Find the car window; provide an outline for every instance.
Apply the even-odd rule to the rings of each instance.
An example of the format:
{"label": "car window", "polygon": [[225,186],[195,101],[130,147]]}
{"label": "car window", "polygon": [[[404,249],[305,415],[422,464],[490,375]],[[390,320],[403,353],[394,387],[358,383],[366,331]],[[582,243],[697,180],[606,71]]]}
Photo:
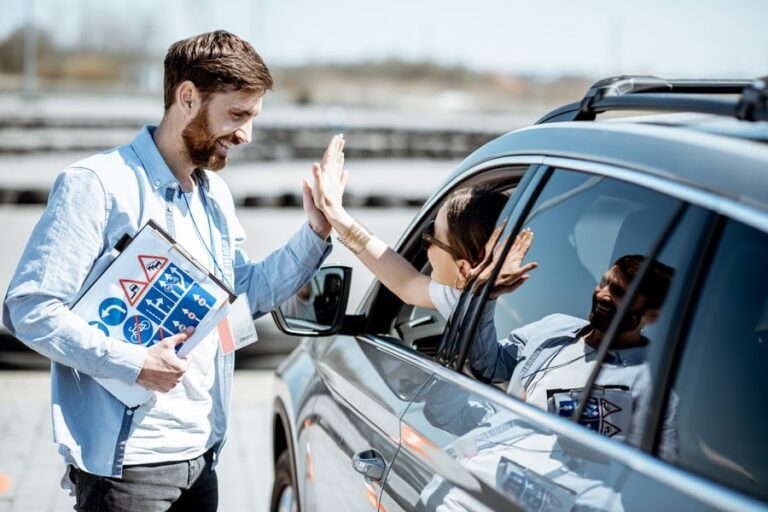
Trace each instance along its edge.
{"label": "car window", "polygon": [[[625,441],[640,447],[646,423],[655,419],[650,416],[652,392],[662,367],[671,356],[668,339],[675,336],[674,330],[678,323],[679,310],[676,306],[687,293],[687,273],[699,256],[697,250],[711,215],[704,209],[688,205],[681,219],[656,255],[650,261],[624,318],[620,320],[618,331],[595,379],[595,385],[580,420],[581,424],[613,439]],[[584,398],[581,389],[577,393],[557,394],[552,407],[559,415],[570,416],[563,409]],[[665,435],[664,447],[671,455],[676,449],[674,442],[674,425],[670,424],[671,418],[662,416]],[[593,294],[594,301],[608,300],[613,292],[609,288]],[[634,273],[641,274],[640,266],[646,258],[636,259],[637,268]],[[628,279],[622,286],[628,287],[632,284]]]}
{"label": "car window", "polygon": [[[522,225],[531,228],[534,234],[533,243],[525,261],[535,261],[539,264],[522,287],[489,303],[483,313],[489,320],[480,322],[468,359],[471,372],[479,379],[499,385],[511,395],[539,408],[564,416],[572,414],[577,406],[580,393],[596,366],[597,348],[635,275],[684,204],[679,200],[636,185],[601,176],[566,170],[556,170],[544,186]],[[637,384],[645,378],[646,343],[641,331],[649,321],[644,310],[633,308],[623,328],[622,351],[610,351],[619,376],[601,371],[602,396],[594,398],[598,407],[631,411],[640,389]],[[630,430],[631,415],[624,415],[622,424],[605,421],[603,416],[594,417],[595,407],[590,399],[582,425],[609,436],[625,440]],[[653,269],[658,282],[670,282],[678,262],[654,262]],[[487,308],[493,309],[493,317],[486,314]]]}
{"label": "car window", "polygon": [[522,226],[533,229],[534,240],[525,261],[536,261],[539,265],[525,285],[517,292],[499,297],[496,313],[496,325],[499,333],[505,333],[554,313],[564,314],[582,318],[588,313],[591,302],[591,292],[611,263],[621,255],[647,252],[679,205],[678,201],[638,186],[603,177],[573,171],[557,170],[547,182]]}
{"label": "car window", "polygon": [[[413,349],[430,358],[434,358],[443,337],[447,321],[438,311],[406,304],[392,295],[393,312],[387,331],[378,333],[391,341]],[[445,198],[454,190],[468,186],[482,186],[496,189],[510,196],[514,193],[518,180],[527,167],[514,167],[505,169],[499,169],[479,174],[475,177],[459,184],[450,191],[445,192]],[[410,234],[410,239],[406,242],[405,247],[419,247],[410,257],[411,263],[425,275],[430,275],[432,270],[421,242],[422,231],[425,225],[436,216],[440,205],[439,203],[432,210]],[[380,324],[386,315],[380,308],[376,313],[376,323]],[[380,300],[390,295],[386,290],[382,290]]]}
{"label": "car window", "polygon": [[678,366],[678,371],[668,399],[667,415],[673,427],[661,432],[660,456],[669,462],[763,500],[768,500],[768,443],[765,436],[768,431],[768,414],[763,402],[765,392],[768,388],[768,246],[768,236],[764,233],[736,222],[730,222],[725,228],[702,288],[698,294],[699,300],[692,317]]}

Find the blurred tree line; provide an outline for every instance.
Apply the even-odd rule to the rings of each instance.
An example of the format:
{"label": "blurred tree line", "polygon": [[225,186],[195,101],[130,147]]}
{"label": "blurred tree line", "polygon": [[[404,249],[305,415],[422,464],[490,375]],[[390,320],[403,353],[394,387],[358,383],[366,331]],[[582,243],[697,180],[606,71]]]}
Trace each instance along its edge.
{"label": "blurred tree line", "polygon": [[[312,63],[290,67],[274,65],[265,54],[276,81],[274,97],[277,102],[305,105],[330,105],[388,107],[423,110],[517,111],[528,109],[542,110],[548,106],[576,100],[575,91],[585,91],[592,79],[581,77],[561,77],[555,80],[477,71],[458,65],[447,66],[434,62],[393,59],[352,63]],[[96,13],[80,26],[77,41],[67,45],[60,43],[46,30],[32,28],[36,42],[36,75],[41,92],[75,91],[82,92],[141,93],[159,94],[162,90],[163,58],[165,54],[150,43],[154,31],[152,19],[137,20],[129,26],[117,25],[118,21]],[[0,90],[20,90],[24,61],[25,27],[19,27],[0,41]]]}
{"label": "blurred tree line", "polygon": [[159,60],[162,66],[162,57],[152,53],[147,44],[142,43],[140,39],[122,30],[115,30],[108,25],[94,31],[84,31],[77,43],[67,46],[57,43],[45,29],[19,27],[0,40],[0,76],[19,76],[23,73],[24,59],[25,31],[32,30],[36,43],[36,74],[44,89],[77,88],[86,87],[109,88],[116,87],[122,90],[144,90],[154,88],[157,84],[151,83],[152,68],[156,68]]}

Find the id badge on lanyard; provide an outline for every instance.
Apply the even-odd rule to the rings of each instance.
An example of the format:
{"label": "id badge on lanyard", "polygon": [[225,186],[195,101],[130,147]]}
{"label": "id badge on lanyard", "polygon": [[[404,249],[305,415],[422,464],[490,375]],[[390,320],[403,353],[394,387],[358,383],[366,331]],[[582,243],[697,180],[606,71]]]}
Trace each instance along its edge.
{"label": "id badge on lanyard", "polygon": [[219,323],[217,327],[220,344],[223,353],[228,354],[234,351],[257,341],[258,337],[252,316],[248,299],[246,293],[238,296],[232,305],[229,314]]}

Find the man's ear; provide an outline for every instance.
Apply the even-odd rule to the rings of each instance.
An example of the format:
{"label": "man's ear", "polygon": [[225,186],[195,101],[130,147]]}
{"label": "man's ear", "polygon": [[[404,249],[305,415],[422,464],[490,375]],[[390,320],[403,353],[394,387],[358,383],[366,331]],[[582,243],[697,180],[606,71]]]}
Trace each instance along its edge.
{"label": "man's ear", "polygon": [[192,81],[187,80],[183,82],[177,87],[176,94],[176,100],[182,112],[187,116],[193,116],[198,106],[199,106],[200,98],[199,92]]}

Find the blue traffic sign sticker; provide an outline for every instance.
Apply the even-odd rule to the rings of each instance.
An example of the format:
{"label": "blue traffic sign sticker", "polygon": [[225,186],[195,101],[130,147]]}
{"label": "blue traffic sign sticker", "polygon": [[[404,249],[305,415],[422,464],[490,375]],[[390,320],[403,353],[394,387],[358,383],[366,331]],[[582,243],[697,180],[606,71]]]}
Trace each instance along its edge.
{"label": "blue traffic sign sticker", "polygon": [[174,309],[165,320],[164,327],[174,334],[182,331],[188,327],[196,327],[209,311],[215,302],[215,298],[198,284],[193,283],[188,292],[179,301]]}
{"label": "blue traffic sign sticker", "polygon": [[89,324],[96,327],[100,330],[101,330],[104,335],[109,336],[109,330],[103,323],[96,321],[90,321]]}
{"label": "blue traffic sign sticker", "polygon": [[189,287],[193,282],[190,276],[181,270],[174,264],[170,264],[166,270],[159,276],[157,283],[165,293],[178,299],[184,296]]}
{"label": "blue traffic sign sticker", "polygon": [[124,301],[118,298],[111,297],[102,301],[98,309],[100,318],[105,324],[113,326],[121,324],[125,319],[128,313],[128,308]]}
{"label": "blue traffic sign sticker", "polygon": [[134,344],[145,344],[152,339],[153,331],[154,331],[152,322],[147,318],[141,315],[134,315],[126,320],[123,329],[123,333],[126,340],[127,341]]}
{"label": "blue traffic sign sticker", "polygon": [[144,297],[136,307],[138,312],[148,317],[156,324],[162,324],[167,316],[179,300],[173,296],[164,294],[158,283],[149,289]]}

